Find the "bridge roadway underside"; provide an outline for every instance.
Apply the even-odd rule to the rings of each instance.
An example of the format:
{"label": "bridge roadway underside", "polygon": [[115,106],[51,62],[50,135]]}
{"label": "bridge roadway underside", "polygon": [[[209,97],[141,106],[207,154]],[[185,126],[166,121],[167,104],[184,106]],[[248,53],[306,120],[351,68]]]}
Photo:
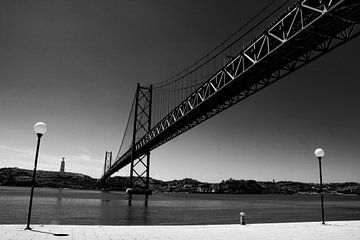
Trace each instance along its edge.
{"label": "bridge roadway underside", "polygon": [[[206,120],[222,111],[268,86],[274,82],[298,69],[346,42],[354,38],[360,34],[355,30],[359,28],[360,14],[360,6],[359,1],[354,0],[345,1],[333,14],[325,14],[311,25],[298,32],[297,35],[282,44],[269,54],[257,62],[237,77],[232,79],[229,74],[224,74],[224,86],[200,104],[152,138],[132,153],[130,149],[114,163],[114,165],[104,174],[103,178],[111,177],[111,175],[131,162],[132,158],[135,159],[143,155]],[[228,65],[225,67],[215,74],[225,70]]]}

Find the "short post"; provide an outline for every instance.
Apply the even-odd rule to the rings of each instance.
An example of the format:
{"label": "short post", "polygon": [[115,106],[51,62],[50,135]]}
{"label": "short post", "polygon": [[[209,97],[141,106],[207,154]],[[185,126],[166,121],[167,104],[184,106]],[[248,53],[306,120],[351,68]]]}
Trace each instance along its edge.
{"label": "short post", "polygon": [[240,212],[240,224],[242,225],[246,225],[245,214],[244,212]]}

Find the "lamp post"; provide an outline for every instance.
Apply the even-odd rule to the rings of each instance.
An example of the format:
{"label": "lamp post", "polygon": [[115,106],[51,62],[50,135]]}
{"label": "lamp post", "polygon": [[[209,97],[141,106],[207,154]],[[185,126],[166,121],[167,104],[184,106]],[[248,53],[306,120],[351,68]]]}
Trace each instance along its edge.
{"label": "lamp post", "polygon": [[31,190],[29,207],[27,221],[27,225],[25,229],[26,230],[31,230],[30,224],[32,205],[33,195],[35,183],[36,173],[37,164],[41,137],[44,135],[47,130],[47,126],[46,124],[42,122],[39,122],[34,125],[34,130],[37,135],[38,139],[37,140],[37,145],[35,159],[33,174],[32,181],[32,185]]}
{"label": "lamp post", "polygon": [[322,173],[321,164],[321,160],[325,153],[323,149],[321,148],[317,148],[314,153],[316,154],[314,155],[318,158],[319,162],[319,166],[320,180],[320,190],[321,202],[322,218],[322,224],[325,224],[324,215],[324,208],[323,197],[322,180]]}

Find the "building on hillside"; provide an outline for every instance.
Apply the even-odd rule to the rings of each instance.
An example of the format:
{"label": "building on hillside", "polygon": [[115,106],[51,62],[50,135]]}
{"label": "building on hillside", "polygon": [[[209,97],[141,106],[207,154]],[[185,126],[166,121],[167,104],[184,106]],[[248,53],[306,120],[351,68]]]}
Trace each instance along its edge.
{"label": "building on hillside", "polygon": [[209,184],[203,183],[205,184],[201,184],[197,186],[197,192],[204,193],[206,193],[211,192],[211,188],[210,184]]}

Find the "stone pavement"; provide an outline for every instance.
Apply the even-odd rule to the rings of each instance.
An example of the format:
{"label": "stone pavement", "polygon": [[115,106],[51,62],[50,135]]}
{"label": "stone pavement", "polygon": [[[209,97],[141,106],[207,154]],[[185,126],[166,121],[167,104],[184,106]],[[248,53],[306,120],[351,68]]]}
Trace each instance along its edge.
{"label": "stone pavement", "polygon": [[174,226],[115,226],[63,225],[32,225],[32,231],[24,230],[25,225],[0,225],[0,239],[3,240],[50,240],[55,239],[60,240],[67,240],[71,239],[82,240],[109,240],[122,239],[126,240],[131,239],[151,240],[174,239],[189,239],[193,240],[202,239],[210,240],[223,239],[268,240],[289,240],[293,239],[320,240],[360,240],[360,221],[337,221],[335,222],[328,222],[325,226],[318,222],[292,223],[255,224],[245,225],[196,225]]}

